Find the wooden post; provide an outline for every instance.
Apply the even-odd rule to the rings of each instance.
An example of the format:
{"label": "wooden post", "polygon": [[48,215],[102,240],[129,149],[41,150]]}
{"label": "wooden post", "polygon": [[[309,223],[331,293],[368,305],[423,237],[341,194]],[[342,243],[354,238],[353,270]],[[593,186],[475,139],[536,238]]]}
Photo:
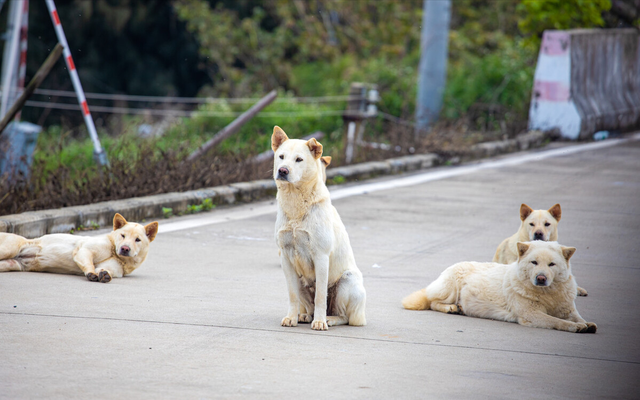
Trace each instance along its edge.
{"label": "wooden post", "polygon": [[365,104],[366,88],[364,83],[351,83],[349,94],[349,99],[347,104],[347,108],[343,117],[346,127],[346,131],[344,136],[345,164],[351,164],[357,155],[357,139],[365,112]]}
{"label": "wooden post", "polygon": [[[22,108],[27,100],[31,95],[40,85],[62,53],[63,47],[59,42],[36,73],[22,93],[6,114],[0,123],[0,136],[7,125]],[[3,90],[10,90],[6,86]]]}
{"label": "wooden post", "polygon": [[186,158],[185,162],[191,162],[200,157],[206,153],[221,142],[235,133],[245,124],[249,121],[264,108],[270,104],[277,96],[277,90],[273,90],[261,99],[248,110],[242,114],[232,122],[216,134],[208,141]]}

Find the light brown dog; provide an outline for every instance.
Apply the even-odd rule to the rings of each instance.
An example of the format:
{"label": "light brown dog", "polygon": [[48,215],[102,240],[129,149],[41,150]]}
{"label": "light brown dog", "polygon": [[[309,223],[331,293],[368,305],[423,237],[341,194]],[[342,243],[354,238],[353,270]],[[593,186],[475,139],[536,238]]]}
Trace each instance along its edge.
{"label": "light brown dog", "polygon": [[67,234],[50,234],[31,240],[15,234],[0,233],[0,272],[16,271],[47,272],[71,274],[84,274],[88,280],[107,283],[113,278],[119,278],[132,272],[142,264],[147,256],[149,245],[154,239],[158,230],[158,222],[153,222],[145,226],[135,223],[128,222],[120,214],[116,213],[113,220],[113,231],[108,234],[92,237]]}
{"label": "light brown dog", "polygon": [[361,273],[356,264],[346,229],[332,203],[325,182],[326,176],[325,169],[331,159],[322,159],[323,146],[314,139],[307,140],[289,139],[283,130],[275,126],[271,140],[274,157],[274,177],[278,190],[277,196],[278,210],[275,228],[275,236],[280,252],[281,263],[289,291],[289,307],[287,315],[281,321],[281,326],[294,327],[300,322],[310,323],[313,330],[326,330],[331,326],[347,324],[361,326],[366,324],[365,312],[366,294]]}
{"label": "light brown dog", "polygon": [[[526,204],[522,204],[520,208],[520,213],[521,225],[518,231],[513,235],[505,240],[499,245],[493,258],[493,262],[505,264],[510,264],[518,259],[517,246],[517,242],[540,241],[558,241],[558,224],[561,218],[562,213],[560,204],[556,204],[547,210],[534,210]],[[579,286],[577,292],[579,296],[587,296],[587,291]]]}
{"label": "light brown dog", "polygon": [[429,286],[406,297],[403,301],[403,305],[406,309],[417,310],[429,309],[442,312],[518,323],[525,326],[583,333],[596,333],[597,325],[584,320],[577,311],[575,305],[576,284],[571,272],[570,259],[575,252],[575,248],[562,246],[555,242],[534,241],[525,243],[517,242],[518,259],[510,264],[467,262],[462,262],[449,267]]}

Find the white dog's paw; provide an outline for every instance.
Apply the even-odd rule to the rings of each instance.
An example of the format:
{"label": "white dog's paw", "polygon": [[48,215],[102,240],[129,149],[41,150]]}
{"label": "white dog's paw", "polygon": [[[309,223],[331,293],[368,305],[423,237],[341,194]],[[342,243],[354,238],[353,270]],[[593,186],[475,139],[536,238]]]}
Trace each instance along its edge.
{"label": "white dog's paw", "polygon": [[586,323],[575,323],[570,325],[568,331],[576,333],[580,333],[585,332],[587,331],[588,327]]}
{"label": "white dog's paw", "polygon": [[596,333],[597,329],[597,327],[595,323],[589,322],[587,322],[585,323],[586,327],[583,331],[582,329],[577,332],[581,333]]}
{"label": "white dog's paw", "polygon": [[324,331],[328,330],[328,326],[326,321],[320,320],[313,320],[311,328],[314,330],[320,330]]}
{"label": "white dog's paw", "polygon": [[313,316],[309,314],[299,314],[298,321],[300,323],[311,323],[313,319]]}
{"label": "white dog's paw", "polygon": [[288,316],[282,319],[281,325],[285,327],[293,327],[297,326],[298,322],[297,318],[291,318]]}
{"label": "white dog's paw", "polygon": [[583,288],[579,287],[577,287],[577,295],[580,296],[588,296],[588,292]]}

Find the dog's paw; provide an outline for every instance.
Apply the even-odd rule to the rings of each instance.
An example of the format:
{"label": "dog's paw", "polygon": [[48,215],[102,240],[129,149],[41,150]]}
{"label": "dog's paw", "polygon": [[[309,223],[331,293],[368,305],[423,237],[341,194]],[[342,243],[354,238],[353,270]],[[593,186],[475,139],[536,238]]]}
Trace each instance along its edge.
{"label": "dog's paw", "polygon": [[461,306],[458,304],[452,304],[448,306],[447,314],[463,314]]}
{"label": "dog's paw", "polygon": [[309,314],[299,314],[298,318],[298,322],[301,323],[311,323],[313,319],[313,316]]}
{"label": "dog's paw", "polygon": [[577,287],[577,295],[580,296],[588,296],[588,292],[583,288],[579,287]]}
{"label": "dog's paw", "polygon": [[596,333],[597,329],[597,325],[594,323],[590,322],[586,322],[587,330],[581,333]]}
{"label": "dog's paw", "polygon": [[98,282],[99,280],[99,276],[92,272],[90,272],[86,274],[87,279],[90,281],[94,282]]}
{"label": "dog's paw", "polygon": [[112,279],[112,278],[109,272],[104,270],[99,272],[99,281],[102,283],[107,283],[111,281]]}
{"label": "dog's paw", "polygon": [[326,321],[320,320],[314,320],[312,323],[311,328],[314,330],[319,330],[324,331],[328,330],[328,326]]}
{"label": "dog's paw", "polygon": [[585,323],[575,323],[570,327],[570,331],[572,332],[579,333],[586,333],[588,329],[588,325]]}
{"label": "dog's paw", "polygon": [[297,319],[291,318],[289,316],[282,318],[281,326],[286,327],[296,327],[298,322]]}

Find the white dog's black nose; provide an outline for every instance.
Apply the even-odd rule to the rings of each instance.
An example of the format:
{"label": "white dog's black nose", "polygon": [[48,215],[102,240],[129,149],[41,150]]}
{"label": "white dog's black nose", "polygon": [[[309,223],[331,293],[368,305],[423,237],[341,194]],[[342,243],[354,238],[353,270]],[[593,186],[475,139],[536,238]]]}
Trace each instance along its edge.
{"label": "white dog's black nose", "polygon": [[289,170],[285,167],[281,167],[278,171],[278,178],[284,179],[286,180],[288,176],[289,172]]}
{"label": "white dog's black nose", "polygon": [[544,240],[544,233],[540,231],[536,231],[534,235],[534,240]]}
{"label": "white dog's black nose", "polygon": [[536,276],[536,285],[539,286],[546,286],[547,279],[548,278],[544,275],[541,274]]}

